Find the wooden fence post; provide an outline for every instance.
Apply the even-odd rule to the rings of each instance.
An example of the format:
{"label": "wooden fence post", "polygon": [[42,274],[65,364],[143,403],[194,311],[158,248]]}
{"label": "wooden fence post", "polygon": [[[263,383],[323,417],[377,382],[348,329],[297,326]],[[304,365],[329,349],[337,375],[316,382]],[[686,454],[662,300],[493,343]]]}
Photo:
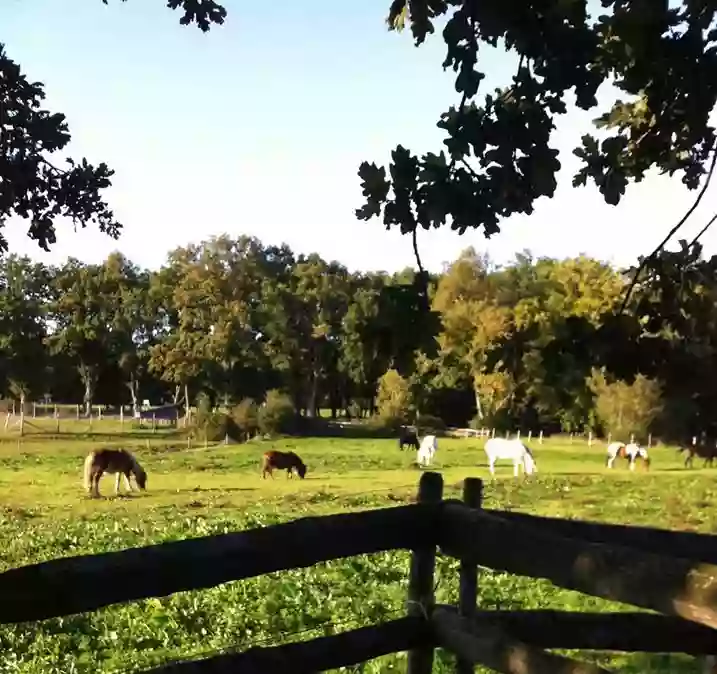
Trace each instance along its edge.
{"label": "wooden fence post", "polygon": [[539,444],[542,445],[543,443],[543,430],[540,430],[539,435]]}
{"label": "wooden fence post", "polygon": [[[470,562],[461,561],[460,565],[459,588],[459,615],[471,620],[476,614],[478,588],[478,566]],[[483,481],[478,478],[465,478],[463,486],[463,500],[467,507],[474,508],[481,508],[482,504]],[[475,668],[472,662],[456,657],[456,674],[473,674]]]}
{"label": "wooden fence post", "polygon": [[[436,545],[432,543],[414,550],[411,557],[407,609],[408,615],[417,617],[430,618],[429,612],[432,608],[435,601],[434,592],[434,577],[436,553]],[[443,487],[443,479],[440,473],[426,471],[420,478],[418,494],[418,501],[424,503],[436,503],[442,501]],[[434,649],[433,644],[429,644],[409,651],[407,674],[431,674],[433,666]]]}

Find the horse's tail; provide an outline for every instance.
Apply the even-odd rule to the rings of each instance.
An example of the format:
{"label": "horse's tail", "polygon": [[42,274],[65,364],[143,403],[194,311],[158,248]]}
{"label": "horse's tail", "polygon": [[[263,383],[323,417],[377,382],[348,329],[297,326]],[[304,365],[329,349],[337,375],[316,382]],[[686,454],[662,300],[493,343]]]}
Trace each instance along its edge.
{"label": "horse's tail", "polygon": [[91,487],[91,479],[92,469],[94,462],[95,456],[95,452],[93,449],[87,456],[84,462],[83,478],[83,482],[85,490],[90,491]]}

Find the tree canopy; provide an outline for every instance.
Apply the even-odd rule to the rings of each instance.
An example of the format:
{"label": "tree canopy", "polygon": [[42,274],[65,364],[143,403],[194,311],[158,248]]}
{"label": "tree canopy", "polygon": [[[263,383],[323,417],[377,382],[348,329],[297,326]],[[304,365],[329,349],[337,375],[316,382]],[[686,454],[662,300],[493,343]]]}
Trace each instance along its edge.
{"label": "tree canopy", "polygon": [[210,416],[213,403],[237,408],[236,418],[268,424],[262,401],[279,400],[283,425],[290,406],[304,423],[315,424],[322,408],[337,417],[373,417],[387,431],[400,422],[433,419],[439,423],[485,427],[632,433],[652,432],[681,439],[704,430],[717,434],[714,419],[717,348],[717,256],[705,260],[698,245],[683,244],[683,252],[663,252],[648,267],[626,315],[615,314],[629,280],[622,272],[589,257],[535,259],[528,251],[502,267],[469,248],[429,282],[430,320],[415,328],[415,296],[404,291],[416,273],[355,272],[315,254],[298,256],[286,246],[270,246],[253,237],[223,235],[173,250],[160,270],[143,270],[118,252],[95,266],[71,259],[53,268],[10,254],[0,261],[0,395],[17,401],[42,399],[81,404],[87,414],[95,404],[139,406],[140,401],[198,404]]}
{"label": "tree canopy", "polygon": [[[716,3],[699,0],[600,0],[603,13],[591,17],[586,0],[392,0],[388,13],[388,28],[398,31],[408,25],[417,46],[431,38],[440,23],[446,51],[443,67],[453,69],[458,100],[441,117],[437,125],[445,132],[444,149],[418,156],[400,145],[393,150],[389,167],[363,162],[358,170],[366,202],[355,212],[360,219],[382,218],[384,225],[415,236],[417,229],[448,226],[461,233],[476,227],[489,236],[499,232],[501,220],[517,213],[532,213],[537,198],[554,196],[561,163],[550,136],[574,99],[579,109],[596,110],[595,125],[603,139],[586,132],[574,153],[583,163],[573,179],[575,187],[593,181],[609,204],[618,204],[629,183],[642,180],[651,167],[669,175],[678,174],[687,187],[695,190],[706,173],[710,178],[716,161],[714,128],[709,119],[717,98]],[[63,115],[43,109],[43,85],[31,82],[0,45],[0,125],[3,149],[0,159],[0,226],[13,214],[29,221],[28,235],[44,248],[55,242],[57,218],[67,217],[80,227],[92,223],[114,238],[122,229],[101,193],[111,184],[112,170],[104,164],[57,159],[71,138]],[[499,46],[514,54],[518,65],[511,82],[493,92],[482,92],[481,51],[483,45]],[[214,0],[167,0],[167,7],[179,11],[181,25],[196,24],[203,32],[225,21],[226,9]],[[598,90],[609,83],[626,95],[607,109],[598,109]],[[6,250],[6,242],[0,235],[0,251]]]}

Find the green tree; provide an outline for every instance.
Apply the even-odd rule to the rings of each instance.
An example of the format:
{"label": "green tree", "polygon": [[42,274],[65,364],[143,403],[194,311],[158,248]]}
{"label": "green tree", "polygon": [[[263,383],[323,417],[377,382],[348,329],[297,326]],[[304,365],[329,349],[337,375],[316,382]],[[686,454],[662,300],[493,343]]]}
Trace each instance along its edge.
{"label": "green tree", "polygon": [[45,322],[49,272],[44,265],[31,262],[28,258],[11,255],[0,261],[0,360],[2,364],[0,372],[4,378],[10,392],[20,403],[20,434],[24,429],[24,407],[27,399],[46,392],[46,375],[45,366],[47,361],[44,340],[46,336]]}
{"label": "green tree", "polygon": [[410,421],[414,412],[414,404],[410,382],[394,369],[389,369],[379,380],[377,399],[377,409],[379,418],[385,423],[392,425],[404,424]]}
{"label": "green tree", "polygon": [[[77,226],[84,227],[88,224],[96,224],[100,230],[115,238],[119,236],[121,225],[101,195],[102,191],[110,186],[113,173],[104,162],[95,167],[85,160],[75,161],[68,157],[63,160],[58,157],[71,141],[71,135],[63,114],[50,112],[41,106],[45,96],[42,83],[29,81],[16,62],[7,55],[4,45],[0,42],[0,230],[8,218],[15,216],[29,221],[28,236],[46,250],[56,241],[56,225],[58,218],[68,218]],[[226,14],[225,9],[213,0],[167,0],[168,7],[182,10],[181,25],[196,23],[201,30],[207,31],[212,23],[223,24]],[[7,250],[7,241],[0,231],[0,254]]]}
{"label": "green tree", "polygon": [[660,383],[639,374],[630,385],[626,381],[612,380],[604,372],[593,369],[588,382],[595,398],[595,413],[604,430],[608,431],[617,439],[622,438],[625,442],[634,434],[636,441],[644,443],[652,425],[662,409],[662,391]]}
{"label": "green tree", "polygon": [[443,329],[439,337],[442,356],[457,362],[472,382],[478,419],[486,423],[494,419],[497,414],[508,406],[514,390],[514,382],[501,357],[503,342],[512,331],[512,317],[509,309],[498,304],[494,284],[489,273],[489,262],[477,255],[470,247],[446,271],[439,283],[434,296],[433,305],[441,314]]}
{"label": "green tree", "polygon": [[342,322],[346,312],[349,283],[347,270],[337,262],[328,263],[316,255],[300,257],[289,273],[280,277],[268,278],[265,282],[262,296],[265,309],[265,329],[267,337],[267,347],[274,367],[284,375],[298,409],[304,409],[309,417],[317,415],[321,396],[321,386],[329,374],[336,374]]}
{"label": "green tree", "polygon": [[119,302],[117,278],[107,277],[105,268],[101,265],[86,265],[71,257],[61,268],[57,269],[52,281],[54,296],[48,314],[54,326],[46,339],[52,353],[66,355],[74,362],[83,386],[83,402],[85,415],[90,416],[99,374],[112,352],[114,337],[112,325]]}
{"label": "green tree", "polygon": [[[417,46],[434,33],[437,20],[446,21],[442,35],[447,49],[443,68],[453,68],[459,101],[442,114],[438,125],[445,133],[445,151],[417,156],[399,144],[387,169],[364,161],[359,171],[366,203],[356,213],[364,221],[381,215],[385,226],[409,233],[447,225],[461,234],[469,228],[482,228],[487,237],[499,232],[501,220],[517,213],[531,214],[537,198],[554,196],[560,162],[550,140],[559,118],[568,111],[568,92],[574,93],[578,109],[591,110],[598,106],[597,90],[608,82],[629,98],[617,101],[594,121],[603,134],[602,142],[586,132],[574,153],[583,163],[572,180],[575,187],[594,181],[607,203],[617,204],[630,181],[641,181],[652,166],[668,174],[681,173],[683,183],[692,190],[717,162],[714,127],[709,120],[717,99],[717,87],[703,84],[716,81],[717,63],[713,48],[716,6],[689,0],[673,3],[644,0],[606,0],[599,18],[590,17],[585,0],[548,0],[538,3],[477,2],[473,0],[392,0],[387,21],[391,30],[409,25]],[[499,45],[515,56],[516,70],[511,82],[495,92],[485,94],[482,106],[477,99],[485,72],[479,68],[481,44]]]}

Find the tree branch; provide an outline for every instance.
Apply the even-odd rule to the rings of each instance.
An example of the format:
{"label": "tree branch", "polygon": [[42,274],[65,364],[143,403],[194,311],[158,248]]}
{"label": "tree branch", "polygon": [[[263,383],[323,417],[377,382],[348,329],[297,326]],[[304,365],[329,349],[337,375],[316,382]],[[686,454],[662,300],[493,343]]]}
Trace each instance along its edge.
{"label": "tree branch", "polygon": [[[671,229],[667,235],[653,251],[641,261],[627,290],[620,308],[618,314],[622,314],[626,307],[632,292],[636,285],[641,273],[649,262],[653,260],[660,252],[676,232],[681,228],[696,209],[703,197],[710,184],[717,162],[717,153],[713,147],[712,153],[713,155],[707,177],[703,186],[692,205],[678,223]],[[702,235],[702,231],[697,237]]]}

